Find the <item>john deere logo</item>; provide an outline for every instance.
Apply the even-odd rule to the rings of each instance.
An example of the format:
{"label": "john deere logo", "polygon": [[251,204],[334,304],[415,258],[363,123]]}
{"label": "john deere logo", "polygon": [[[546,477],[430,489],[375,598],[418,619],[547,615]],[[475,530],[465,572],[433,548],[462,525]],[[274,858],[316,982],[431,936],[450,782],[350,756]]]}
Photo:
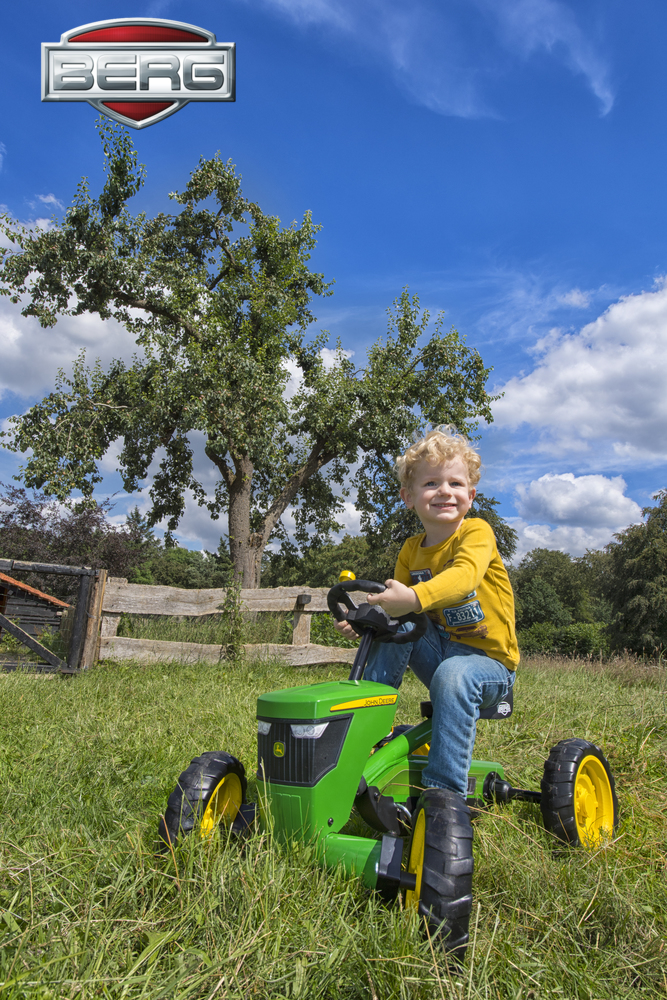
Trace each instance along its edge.
{"label": "john deere logo", "polygon": [[235,44],[217,43],[215,35],[208,31],[182,22],[148,18],[100,20],[62,33],[60,43],[42,43],[42,101],[86,101],[99,111],[133,128],[144,128],[174,113],[191,101],[235,101]]}
{"label": "john deere logo", "polygon": [[284,743],[280,741],[276,741],[273,746],[273,752],[276,757],[283,757],[285,753],[285,747]]}

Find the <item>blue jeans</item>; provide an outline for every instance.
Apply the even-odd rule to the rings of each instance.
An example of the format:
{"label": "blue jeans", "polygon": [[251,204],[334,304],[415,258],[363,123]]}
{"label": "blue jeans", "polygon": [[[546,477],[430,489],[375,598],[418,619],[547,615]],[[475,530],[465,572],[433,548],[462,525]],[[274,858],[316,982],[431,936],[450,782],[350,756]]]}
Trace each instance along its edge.
{"label": "blue jeans", "polygon": [[[515,673],[477,649],[450,639],[444,627],[429,620],[426,633],[413,644],[373,643],[363,678],[399,688],[408,665],[429,690],[433,708],[433,728],[427,767],[423,771],[424,787],[434,786],[450,789],[465,797],[467,793],[467,777],[471,763],[480,709],[494,706],[506,698],[514,683]],[[400,631],[411,631],[415,625],[408,623],[400,627]]]}

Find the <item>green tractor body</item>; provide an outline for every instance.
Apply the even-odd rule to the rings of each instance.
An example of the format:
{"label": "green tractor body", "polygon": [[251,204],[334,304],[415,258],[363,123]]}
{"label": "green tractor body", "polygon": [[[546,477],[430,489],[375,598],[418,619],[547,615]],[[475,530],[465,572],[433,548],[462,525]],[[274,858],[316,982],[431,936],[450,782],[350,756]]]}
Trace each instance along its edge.
{"label": "green tractor body", "polygon": [[[377,833],[399,833],[394,826],[397,803],[411,812],[423,787],[421,776],[428,759],[425,747],[431,736],[431,720],[425,721],[374,749],[391,732],[400,695],[394,688],[369,681],[340,680],[296,687],[260,695],[257,705],[258,731],[258,776],[265,782],[260,811],[262,825],[283,838],[303,838],[316,842],[324,862],[331,865],[342,864],[348,872],[361,874],[366,885],[376,887],[382,842],[378,839],[339,833],[348,822],[354,804]],[[489,771],[504,777],[502,766],[498,763],[474,761],[468,777],[468,800],[481,799],[484,781]]]}

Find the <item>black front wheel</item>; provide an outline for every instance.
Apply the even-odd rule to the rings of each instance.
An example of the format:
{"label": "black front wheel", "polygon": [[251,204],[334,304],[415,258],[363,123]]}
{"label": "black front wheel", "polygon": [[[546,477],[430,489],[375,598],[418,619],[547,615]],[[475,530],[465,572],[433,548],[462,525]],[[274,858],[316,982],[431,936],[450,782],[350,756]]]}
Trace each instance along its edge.
{"label": "black front wheel", "polygon": [[203,839],[210,837],[221,823],[229,826],[234,822],[245,799],[247,786],[244,767],[238,759],[225,752],[206,752],[195,758],[179,777],[176,787],[169,797],[165,814],[160,820],[159,837],[167,845],[173,845],[185,835],[195,832]]}
{"label": "black front wheel", "polygon": [[427,788],[419,798],[413,817],[412,834],[409,851],[408,871],[416,877],[415,889],[405,892],[405,906],[418,912],[420,916],[426,917],[430,934],[440,939],[446,950],[460,960],[464,958],[469,938],[469,924],[472,906],[473,855],[472,851],[473,833],[469,810],[462,796],[445,789]]}

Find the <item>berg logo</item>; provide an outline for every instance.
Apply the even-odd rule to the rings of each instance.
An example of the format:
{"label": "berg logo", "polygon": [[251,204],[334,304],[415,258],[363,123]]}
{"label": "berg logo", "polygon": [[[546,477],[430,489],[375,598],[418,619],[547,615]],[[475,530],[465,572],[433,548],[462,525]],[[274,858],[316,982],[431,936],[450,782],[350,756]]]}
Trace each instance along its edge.
{"label": "berg logo", "polygon": [[64,32],[59,43],[42,43],[42,102],[85,101],[104,114],[134,128],[144,128],[171,115],[192,101],[235,101],[235,43],[216,43],[216,36],[209,31],[185,23],[152,18],[132,18],[99,21]]}

